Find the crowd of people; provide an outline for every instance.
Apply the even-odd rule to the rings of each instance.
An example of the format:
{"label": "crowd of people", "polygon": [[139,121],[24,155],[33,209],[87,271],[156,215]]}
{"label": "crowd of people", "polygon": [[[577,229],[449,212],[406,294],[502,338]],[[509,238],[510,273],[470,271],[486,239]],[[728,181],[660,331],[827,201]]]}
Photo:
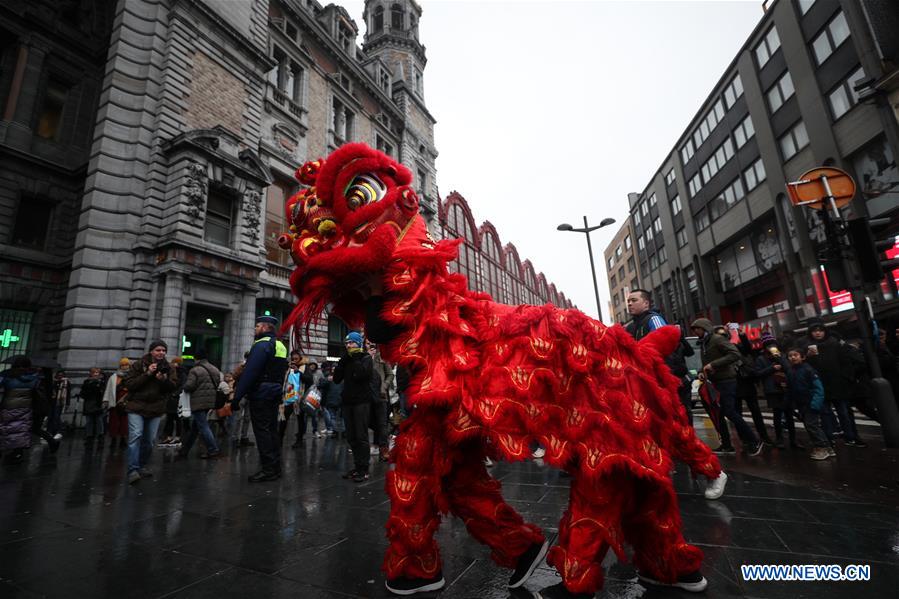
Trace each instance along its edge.
{"label": "crowd of people", "polygon": [[[700,383],[700,396],[720,438],[720,445],[713,450],[719,454],[736,453],[730,430],[735,429],[743,449],[751,456],[760,455],[766,445],[779,449],[805,450],[807,445],[797,435],[795,423],[801,421],[805,429],[811,459],[824,460],[836,456],[837,439],[842,438],[844,447],[863,448],[867,445],[859,436],[855,420],[854,408],[876,419],[869,394],[865,393],[869,370],[858,340],[845,340],[829,329],[820,318],[807,322],[806,335],[788,334],[779,339],[766,332],[754,343],[733,323],[718,326],[704,317],[691,323],[690,332],[698,339],[702,367],[695,377]],[[627,330],[638,340],[667,323],[663,316],[652,308],[651,295],[646,290],[633,290],[626,301],[632,318]],[[668,359],[672,372],[681,379],[681,399],[689,415],[693,405],[692,388],[694,377],[687,372],[684,359],[695,352],[684,337],[681,348]],[[882,332],[877,353],[883,372],[894,386],[898,383],[896,355]],[[763,416],[760,400],[765,402],[773,415],[773,439]],[[743,415],[744,407],[749,409],[753,426],[749,426]]]}
{"label": "crowd of people", "polygon": [[[280,450],[292,421],[296,422],[291,449],[304,449],[306,438],[344,437],[353,456],[353,468],[343,476],[359,483],[368,479],[371,456],[387,462],[392,430],[406,414],[404,393],[409,374],[382,361],[377,347],[355,331],[346,336],[346,355],[339,361],[314,362],[295,350],[283,359],[285,369],[269,380],[265,415],[252,419],[251,396],[258,391],[270,368],[250,357],[261,339],[276,344],[272,322],[257,324],[257,343],[230,372],[218,370],[201,347],[193,356],[168,358],[166,344],[155,340],[140,359],[121,358],[116,371],[106,376],[99,367],[91,368],[73,400],[72,384],[63,371],[33,368],[27,357],[18,356],[0,377],[0,451],[7,464],[19,462],[37,434],[56,452],[66,426],[84,426],[84,446],[128,450],[128,480],[131,485],[153,474],[148,465],[154,446],[175,449],[176,459],[187,459],[197,443],[201,459],[215,459],[228,452],[259,445],[262,468],[251,480],[258,482],[280,478]],[[876,418],[865,391],[866,361],[856,342],[840,338],[820,320],[809,321],[806,335],[777,338],[767,333],[753,343],[735,325],[717,325],[702,317],[693,322],[689,331],[697,338],[702,366],[700,372],[690,372],[685,361],[695,353],[685,333],[678,348],[667,360],[672,373],[681,380],[680,399],[692,424],[694,379],[700,380],[700,397],[721,439],[716,454],[736,453],[731,428],[748,456],[758,456],[766,445],[781,450],[809,450],[812,460],[825,460],[836,455],[838,438],[845,447],[865,448],[856,428],[854,409]],[[668,323],[653,307],[650,292],[635,289],[626,300],[632,319],[626,328],[638,340]],[[877,354],[884,375],[894,386],[899,383],[899,362],[886,334],[881,334]],[[761,402],[769,408],[774,426],[766,425]],[[797,420],[804,426],[805,438],[797,433]],[[275,360],[275,344],[264,359]],[[241,379],[253,381],[239,392]],[[534,458],[541,458],[542,448],[535,447]],[[752,425],[743,418],[747,407]]]}
{"label": "crowd of people", "polygon": [[[153,340],[145,355],[135,360],[121,358],[118,370],[106,376],[99,367],[91,368],[73,398],[73,384],[62,370],[55,373],[33,367],[27,356],[16,357],[10,369],[0,373],[0,454],[7,465],[21,462],[35,435],[44,439],[55,453],[65,431],[83,427],[84,450],[102,449],[108,443],[110,451],[127,450],[127,480],[131,485],[154,474],[148,465],[154,446],[174,449],[175,460],[188,458],[197,444],[200,459],[216,459],[232,451],[256,446],[262,436],[260,451],[263,468],[251,481],[274,480],[280,476],[280,448],[293,421],[297,422],[291,449],[305,450],[307,439],[344,438],[353,453],[354,467],[343,477],[359,482],[367,480],[371,456],[386,462],[393,431],[404,415],[396,394],[405,390],[394,383],[394,368],[382,360],[376,346],[364,340],[359,332],[347,335],[345,360],[317,363],[296,350],[290,352],[275,406],[277,422],[273,435],[261,435],[266,426],[251,422],[251,397],[260,385],[247,385],[247,391],[235,398],[251,353],[228,373],[212,364],[203,348],[191,356],[169,358],[166,343]],[[271,458],[274,449],[266,445],[271,438],[277,438],[278,459]],[[252,426],[256,442],[249,439]],[[400,384],[409,379],[400,374]],[[63,414],[71,421],[64,425]]]}

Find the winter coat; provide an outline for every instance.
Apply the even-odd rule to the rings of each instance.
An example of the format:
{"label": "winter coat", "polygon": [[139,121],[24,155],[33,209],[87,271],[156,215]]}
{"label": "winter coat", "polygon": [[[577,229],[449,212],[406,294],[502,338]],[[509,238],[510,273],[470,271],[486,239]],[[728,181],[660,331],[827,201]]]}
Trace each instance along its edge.
{"label": "winter coat", "polygon": [[388,402],[390,389],[393,387],[394,377],[393,370],[379,355],[373,359],[373,369],[377,376],[378,382],[377,386],[373,386],[374,397],[375,401]]}
{"label": "winter coat", "polygon": [[160,379],[154,374],[150,374],[147,370],[153,360],[149,353],[143,356],[141,360],[133,362],[122,384],[128,391],[126,398],[126,411],[150,418],[160,416],[165,413],[166,402],[170,395],[177,388],[177,372],[175,368],[169,368],[168,376]]}
{"label": "winter coat", "polygon": [[752,399],[757,398],[758,394],[757,382],[758,378],[755,368],[756,359],[750,343],[745,335],[740,334],[740,342],[737,346],[740,356],[740,360],[736,365],[737,382],[736,395],[737,399]]}
{"label": "winter coat", "polygon": [[343,384],[324,379],[317,385],[322,395],[322,403],[323,407],[334,410],[340,408],[342,404],[342,398]]}
{"label": "winter coat", "polygon": [[82,411],[84,415],[95,415],[103,412],[103,404],[104,382],[102,378],[87,378],[82,384],[80,394],[82,401]]}
{"label": "winter coat", "polygon": [[737,375],[736,363],[741,360],[741,356],[736,346],[723,336],[713,332],[714,326],[708,319],[701,318],[694,321],[690,328],[701,328],[706,332],[701,341],[701,354],[703,365],[711,364],[713,371],[708,377],[713,383],[735,380]]}
{"label": "winter coat", "polygon": [[334,370],[333,377],[334,382],[343,384],[342,403],[346,405],[356,405],[368,403],[373,400],[371,384],[373,376],[373,362],[371,356],[364,351],[356,353],[343,355]]}
{"label": "winter coat", "polygon": [[2,392],[2,401],[0,401],[0,451],[8,451],[27,448],[31,446],[31,432],[33,420],[32,404],[40,393],[41,377],[37,372],[31,370],[17,369],[9,369],[0,374],[0,392]]}
{"label": "winter coat", "polygon": [[865,360],[861,353],[843,340],[838,338],[827,332],[823,340],[817,341],[808,336],[801,343],[803,350],[807,351],[809,345],[817,345],[818,355],[807,355],[806,361],[816,372],[822,381],[828,400],[844,399],[848,400],[852,395],[859,368],[865,366]]}
{"label": "winter coat", "polygon": [[807,362],[791,367],[788,372],[788,393],[792,404],[801,409],[810,409],[814,411],[819,411],[823,408],[825,397],[825,390],[819,377],[814,369]]}
{"label": "winter coat", "polygon": [[222,374],[216,367],[204,359],[198,361],[188,373],[186,382],[183,390],[190,394],[190,401],[191,411],[197,411],[214,409],[216,400],[216,393],[218,386],[222,381]]}
{"label": "winter coat", "polygon": [[640,314],[635,316],[625,327],[628,333],[638,341],[645,337],[651,332],[667,325],[665,319],[655,310],[650,309]]}

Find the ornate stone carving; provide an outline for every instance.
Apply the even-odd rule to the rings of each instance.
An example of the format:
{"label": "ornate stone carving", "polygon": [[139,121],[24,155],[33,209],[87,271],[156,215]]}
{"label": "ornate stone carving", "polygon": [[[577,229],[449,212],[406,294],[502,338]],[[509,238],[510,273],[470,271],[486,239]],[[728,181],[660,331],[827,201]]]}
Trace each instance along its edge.
{"label": "ornate stone carving", "polygon": [[187,183],[185,193],[188,215],[197,220],[203,212],[207,195],[208,183],[208,178],[206,166],[204,164],[196,162],[191,162],[187,169]]}
{"label": "ornate stone carving", "polygon": [[248,233],[254,245],[259,244],[259,230],[261,219],[261,194],[258,190],[246,190],[243,199],[243,209]]}

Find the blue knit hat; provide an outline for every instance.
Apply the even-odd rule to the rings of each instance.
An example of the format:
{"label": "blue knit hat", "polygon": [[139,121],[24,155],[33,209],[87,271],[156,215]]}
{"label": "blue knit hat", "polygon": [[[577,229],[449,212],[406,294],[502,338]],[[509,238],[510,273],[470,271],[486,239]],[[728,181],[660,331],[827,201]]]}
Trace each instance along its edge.
{"label": "blue knit hat", "polygon": [[354,342],[357,346],[362,347],[363,343],[363,339],[362,334],[356,331],[352,331],[345,337],[345,342]]}

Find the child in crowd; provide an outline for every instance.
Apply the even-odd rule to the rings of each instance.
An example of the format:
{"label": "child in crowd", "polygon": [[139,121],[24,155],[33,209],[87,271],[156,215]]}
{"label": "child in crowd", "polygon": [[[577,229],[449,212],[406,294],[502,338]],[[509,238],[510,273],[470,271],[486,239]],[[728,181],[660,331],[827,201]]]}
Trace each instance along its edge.
{"label": "child in crowd", "polygon": [[773,413],[775,436],[775,446],[780,449],[784,448],[783,429],[786,424],[791,449],[804,449],[803,445],[797,442],[793,417],[793,409],[787,389],[788,385],[787,376],[790,366],[782,354],[774,337],[766,333],[762,337],[763,350],[756,360],[755,369],[757,376],[761,380],[766,400]]}
{"label": "child in crowd", "polygon": [[790,403],[799,409],[802,414],[804,424],[813,446],[812,452],[810,457],[815,460],[824,460],[830,457],[834,457],[836,453],[828,442],[823,430],[821,420],[821,412],[824,407],[824,388],[814,369],[809,365],[805,363],[805,359],[801,351],[797,349],[791,349],[788,353],[790,368],[788,375],[788,393]]}

